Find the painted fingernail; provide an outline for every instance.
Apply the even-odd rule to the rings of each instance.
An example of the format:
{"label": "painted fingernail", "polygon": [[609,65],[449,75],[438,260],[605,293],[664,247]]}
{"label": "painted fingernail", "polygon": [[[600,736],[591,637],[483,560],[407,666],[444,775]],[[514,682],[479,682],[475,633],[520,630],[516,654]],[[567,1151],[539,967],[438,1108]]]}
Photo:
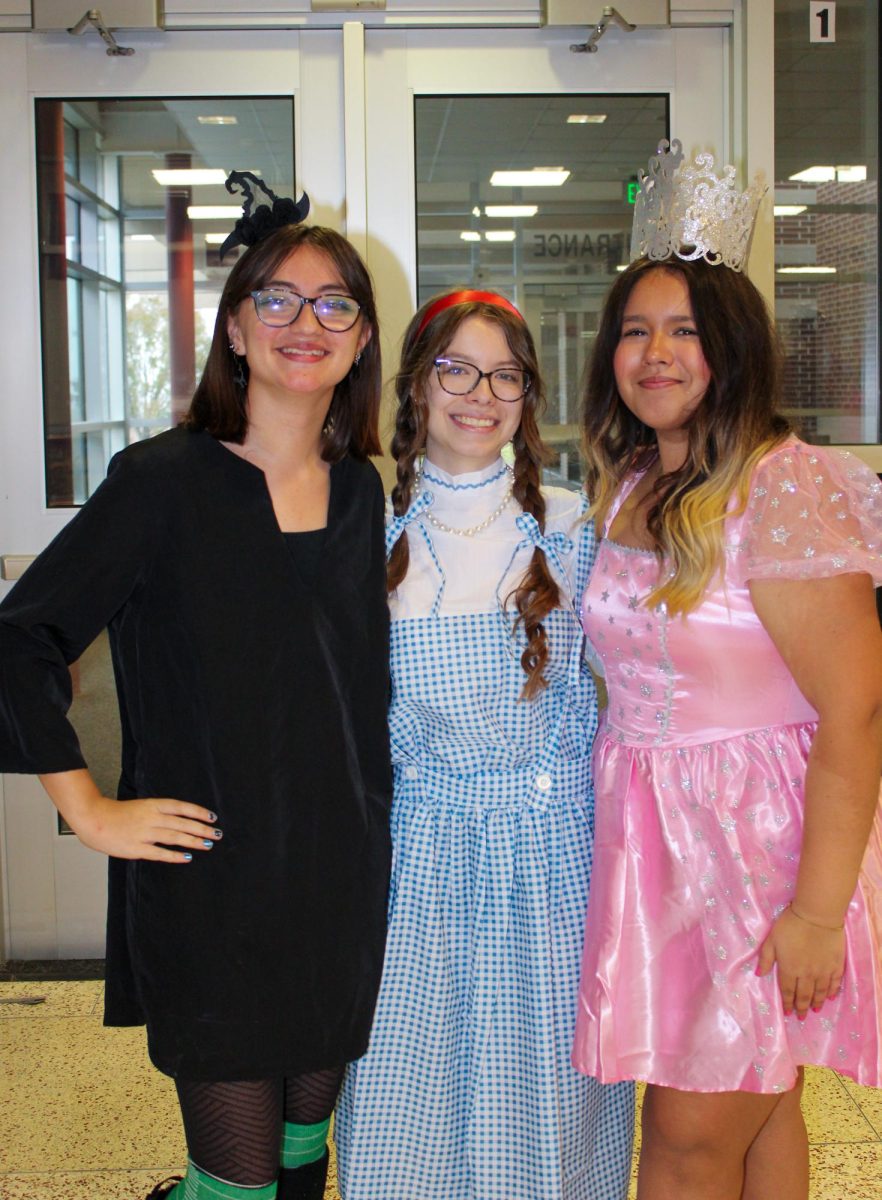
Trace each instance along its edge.
{"label": "painted fingernail", "polygon": [[217,820],[217,814],[213,812],[209,812],[208,817],[209,821],[213,822]]}
{"label": "painted fingernail", "polygon": [[223,836],[223,832],[219,829],[213,830],[213,836],[215,840],[220,840]]}
{"label": "painted fingernail", "polygon": [[188,852],[184,852],[184,860],[188,862],[192,860],[192,853]]}
{"label": "painted fingernail", "polygon": [[208,839],[203,839],[203,846],[208,849],[212,848],[214,843],[213,841]]}
{"label": "painted fingernail", "polygon": [[812,1006],[812,1011],[816,1013],[818,1013],[822,1011],[822,1005]]}
{"label": "painted fingernail", "polygon": [[797,1019],[802,1022],[806,1020],[807,1013],[803,1012],[797,1014]]}

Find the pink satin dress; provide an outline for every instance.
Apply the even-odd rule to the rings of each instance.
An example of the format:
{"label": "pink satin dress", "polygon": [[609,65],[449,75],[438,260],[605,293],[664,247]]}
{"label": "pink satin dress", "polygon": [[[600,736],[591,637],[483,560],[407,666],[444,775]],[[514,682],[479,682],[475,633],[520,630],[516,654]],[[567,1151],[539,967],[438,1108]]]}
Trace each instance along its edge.
{"label": "pink satin dress", "polygon": [[[793,896],[801,843],[804,778],[817,715],[801,693],[751,605],[747,579],[811,577],[865,571],[882,583],[882,485],[855,457],[789,440],[759,463],[743,514],[726,519],[724,576],[687,620],[642,605],[659,576],[655,555],[603,540],[583,603],[583,627],[605,673],[610,702],[595,747],[596,835],[573,1062],[578,1069],[605,1082],[634,1078],[689,1091],[783,1092],[793,1087],[799,1063],[825,1064],[866,1085],[882,1085],[882,841],[878,819],[846,920],[847,968],[840,996],[803,1021],[783,1013],[775,972],[756,977],[757,953],[773,921]],[[609,522],[636,481],[633,477],[622,488]]]}

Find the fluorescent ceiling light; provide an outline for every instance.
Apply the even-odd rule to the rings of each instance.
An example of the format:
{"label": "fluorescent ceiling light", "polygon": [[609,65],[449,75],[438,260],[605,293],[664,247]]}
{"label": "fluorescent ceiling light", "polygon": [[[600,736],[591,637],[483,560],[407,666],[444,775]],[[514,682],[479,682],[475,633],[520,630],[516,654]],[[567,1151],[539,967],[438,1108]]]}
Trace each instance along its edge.
{"label": "fluorescent ceiling light", "polygon": [[476,206],[472,208],[472,215],[478,219],[481,215],[481,211],[480,207]]}
{"label": "fluorescent ceiling light", "polygon": [[795,181],[814,182],[829,182],[834,180],[836,176],[836,167],[830,166],[814,165],[792,175],[788,178]]}
{"label": "fluorescent ceiling light", "polygon": [[538,211],[538,205],[487,205],[484,209],[484,213],[487,217],[494,218],[500,218],[531,217],[535,216]]}
{"label": "fluorescent ceiling light", "polygon": [[615,268],[617,272],[624,272],[627,268],[628,264],[618,264]]}
{"label": "fluorescent ceiling light", "polygon": [[494,171],[490,180],[492,186],[560,186],[570,177],[570,171],[562,167],[542,168],[537,167],[530,170]]}
{"label": "fluorescent ceiling light", "polygon": [[197,118],[198,123],[202,125],[230,126],[238,124],[237,117],[229,115],[199,115]]}
{"label": "fluorescent ceiling light", "polygon": [[133,242],[153,242],[157,240],[153,234],[145,234],[132,234],[126,235],[126,241]]}
{"label": "fluorescent ceiling light", "polygon": [[578,124],[601,124],[605,122],[607,118],[607,114],[572,114],[567,117],[567,123]]}
{"label": "fluorescent ceiling light", "polygon": [[817,274],[832,274],[837,273],[837,268],[833,266],[809,265],[802,266],[787,266],[776,268],[776,274],[790,274],[794,275]]}
{"label": "fluorescent ceiling light", "polygon": [[206,233],[204,236],[205,243],[211,245],[220,245],[225,241],[228,235],[223,233]]}
{"label": "fluorescent ceiling light", "polygon": [[515,240],[516,235],[514,230],[499,230],[497,231],[485,231],[484,235],[487,241],[494,242],[511,242]]}
{"label": "fluorescent ceiling light", "polygon": [[773,206],[773,213],[775,217],[797,216],[806,211],[808,205],[796,205],[781,204]]}
{"label": "fluorescent ceiling light", "polygon": [[867,179],[867,169],[865,165],[853,165],[841,164],[836,166],[828,165],[813,165],[789,177],[792,180],[818,183],[835,181],[842,182],[861,182]]}
{"label": "fluorescent ceiling light", "polygon": [[469,242],[476,242],[481,240],[481,233],[474,231],[462,231],[460,234],[460,239]]}
{"label": "fluorescent ceiling light", "polygon": [[234,205],[190,205],[187,209],[187,215],[192,220],[221,219],[239,218],[242,214],[242,207]]}
{"label": "fluorescent ceiling light", "polygon": [[151,173],[158,183],[162,186],[203,185],[224,184],[229,173],[221,169],[191,169],[154,169]]}

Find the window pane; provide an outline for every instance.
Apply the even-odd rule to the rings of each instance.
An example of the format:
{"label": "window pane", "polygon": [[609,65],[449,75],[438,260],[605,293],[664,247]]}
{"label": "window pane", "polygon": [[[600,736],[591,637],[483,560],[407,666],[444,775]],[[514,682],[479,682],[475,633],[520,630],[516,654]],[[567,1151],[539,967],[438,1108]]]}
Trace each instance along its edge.
{"label": "window pane", "polygon": [[81,323],[80,282],[74,278],[69,278],[67,284],[67,305],[68,327],[70,407],[72,421],[81,421],[85,419],[85,411],[83,389],[82,338]]}
{"label": "window pane", "polygon": [[[822,15],[811,15],[805,0],[775,0],[775,144],[776,318],[786,349],[785,405],[803,436],[817,443],[873,443],[879,441],[879,289],[878,126],[879,92],[878,0],[840,0]],[[824,31],[835,34],[835,42],[810,41]]]}
{"label": "window pane", "polygon": [[[557,481],[578,485],[579,465],[576,402],[580,374],[594,337],[603,299],[619,268],[628,261],[635,171],[668,132],[667,95],[590,95],[553,96],[419,97],[415,100],[419,304],[437,292],[456,286],[485,287],[506,294],[524,313],[539,350],[549,403],[542,434],[555,450],[551,474]],[[562,167],[569,173],[561,184],[492,183],[495,171],[529,170],[549,166]]]}
{"label": "window pane", "polygon": [[[217,248],[241,212],[241,205],[223,187],[229,169],[248,169],[262,176],[277,194],[294,194],[293,104],[290,98],[239,97],[232,99],[36,100],[43,378],[46,440],[47,503],[58,506],[82,503],[103,479],[109,457],[124,445],[172,426],[187,408],[207,351],[220,293],[238,250],[219,263]],[[155,173],[167,169],[214,169],[217,180],[168,183]],[[206,219],[191,210],[204,205],[225,207],[224,215]]]}

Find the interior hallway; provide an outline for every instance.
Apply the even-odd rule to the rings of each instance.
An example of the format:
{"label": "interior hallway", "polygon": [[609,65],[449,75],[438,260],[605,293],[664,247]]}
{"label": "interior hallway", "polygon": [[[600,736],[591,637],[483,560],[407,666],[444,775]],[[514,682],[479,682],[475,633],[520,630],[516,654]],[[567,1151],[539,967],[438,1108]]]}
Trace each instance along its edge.
{"label": "interior hallway", "polygon": [[[37,981],[0,983],[0,1200],[141,1200],[158,1180],[180,1171],[185,1155],[173,1085],[148,1064],[143,1029],[105,1029],[101,1023],[102,981]],[[882,1092],[857,1087],[828,1070],[809,1071],[805,1103],[814,1178],[811,1200],[882,1200]],[[325,1200],[339,1200],[332,1176]],[[46,1000],[35,1005],[8,1002],[39,996]]]}

